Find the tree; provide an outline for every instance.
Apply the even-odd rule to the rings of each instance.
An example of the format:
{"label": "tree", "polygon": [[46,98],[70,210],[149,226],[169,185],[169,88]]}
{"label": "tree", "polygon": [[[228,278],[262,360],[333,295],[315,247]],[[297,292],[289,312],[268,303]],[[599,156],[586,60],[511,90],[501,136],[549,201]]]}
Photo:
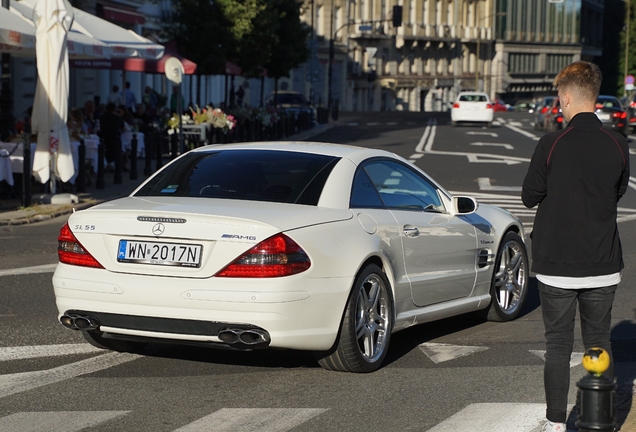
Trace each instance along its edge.
{"label": "tree", "polygon": [[[636,22],[634,18],[636,11],[636,2],[633,0],[627,0],[623,1],[615,1],[605,2],[604,15],[604,51],[602,59],[603,71],[605,76],[603,81],[610,80],[613,76],[617,91],[605,94],[619,94],[620,97],[624,92],[625,66],[627,63],[627,75],[636,73]],[[616,48],[615,40],[620,40],[620,52],[615,54]],[[607,60],[618,66],[618,70],[612,70],[610,63],[605,63]],[[627,1],[629,1],[630,16],[627,16]],[[626,51],[626,40],[628,41],[627,52]],[[609,49],[606,57],[605,49]],[[629,27],[629,34],[626,33]],[[601,88],[605,91],[605,86]],[[612,58],[613,51],[615,53]]]}
{"label": "tree", "polygon": [[300,20],[302,2],[295,0],[270,0],[271,8],[274,12],[278,14],[278,26],[275,31],[278,40],[278,44],[273,51],[269,61],[265,65],[267,70],[268,76],[278,79],[289,75],[289,71],[296,68],[308,60],[310,54],[307,42],[311,32],[311,28]]}
{"label": "tree", "polygon": [[175,40],[181,53],[186,57],[197,63],[197,72],[203,74],[220,74],[224,73],[227,59],[232,56],[232,51],[235,44],[234,36],[230,30],[233,23],[226,13],[221,3],[213,0],[173,0],[175,11],[171,21],[164,28],[167,37]]}
{"label": "tree", "polygon": [[173,0],[175,11],[172,21],[165,27],[168,36],[175,39],[182,53],[198,64],[200,72],[210,74],[223,73],[226,61],[230,60],[240,66],[245,77],[259,77],[266,68],[268,76],[279,77],[288,75],[291,70],[304,62],[309,57],[306,43],[310,30],[300,21],[300,11],[302,4],[299,0]]}

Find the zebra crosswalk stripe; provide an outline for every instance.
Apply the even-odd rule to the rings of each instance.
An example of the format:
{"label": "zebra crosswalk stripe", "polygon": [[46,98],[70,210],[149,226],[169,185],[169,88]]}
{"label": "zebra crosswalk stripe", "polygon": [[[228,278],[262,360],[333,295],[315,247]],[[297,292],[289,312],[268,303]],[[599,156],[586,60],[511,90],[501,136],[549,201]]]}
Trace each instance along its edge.
{"label": "zebra crosswalk stripe", "polygon": [[85,428],[97,426],[102,423],[129,413],[129,411],[60,411],[58,412],[23,412],[15,413],[5,417],[0,418],[0,432],[13,432],[17,431],[40,432],[60,431],[71,432],[79,431]]}
{"label": "zebra crosswalk stripe", "polygon": [[266,408],[224,408],[176,430],[175,432],[250,432],[254,431],[265,432],[284,432],[300,425],[312,418],[326,411],[326,409],[282,408],[278,409]]}

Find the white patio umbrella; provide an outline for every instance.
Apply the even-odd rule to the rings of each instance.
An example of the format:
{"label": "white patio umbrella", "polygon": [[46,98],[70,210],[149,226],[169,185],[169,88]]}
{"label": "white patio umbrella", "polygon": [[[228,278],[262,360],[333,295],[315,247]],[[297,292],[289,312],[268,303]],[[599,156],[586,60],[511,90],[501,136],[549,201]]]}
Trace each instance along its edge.
{"label": "white patio umbrella", "polygon": [[[69,74],[67,36],[73,21],[73,8],[64,0],[38,0],[35,5],[33,18],[36,29],[36,58],[38,77],[33,108],[32,125],[33,132],[37,132],[38,136],[33,165],[33,175],[43,184],[56,174],[65,183],[75,174],[67,125]],[[51,193],[55,194],[55,180],[51,180]]]}

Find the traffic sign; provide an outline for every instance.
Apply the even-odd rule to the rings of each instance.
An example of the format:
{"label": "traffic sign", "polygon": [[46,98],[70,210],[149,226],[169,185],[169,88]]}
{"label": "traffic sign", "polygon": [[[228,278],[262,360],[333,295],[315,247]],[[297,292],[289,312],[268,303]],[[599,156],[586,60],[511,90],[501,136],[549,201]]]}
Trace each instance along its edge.
{"label": "traffic sign", "polygon": [[625,84],[635,84],[635,79],[633,75],[627,75],[625,78]]}
{"label": "traffic sign", "polygon": [[372,25],[361,25],[357,28],[359,28],[359,31],[371,31],[373,29]]}

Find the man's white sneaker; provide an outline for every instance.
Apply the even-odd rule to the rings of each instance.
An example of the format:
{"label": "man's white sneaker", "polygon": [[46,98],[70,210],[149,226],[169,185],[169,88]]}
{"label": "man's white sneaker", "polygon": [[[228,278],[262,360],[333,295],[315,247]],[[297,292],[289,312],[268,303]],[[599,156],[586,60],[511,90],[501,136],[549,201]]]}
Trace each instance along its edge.
{"label": "man's white sneaker", "polygon": [[566,432],[567,428],[565,423],[554,423],[550,421],[546,421],[542,430],[542,432]]}

